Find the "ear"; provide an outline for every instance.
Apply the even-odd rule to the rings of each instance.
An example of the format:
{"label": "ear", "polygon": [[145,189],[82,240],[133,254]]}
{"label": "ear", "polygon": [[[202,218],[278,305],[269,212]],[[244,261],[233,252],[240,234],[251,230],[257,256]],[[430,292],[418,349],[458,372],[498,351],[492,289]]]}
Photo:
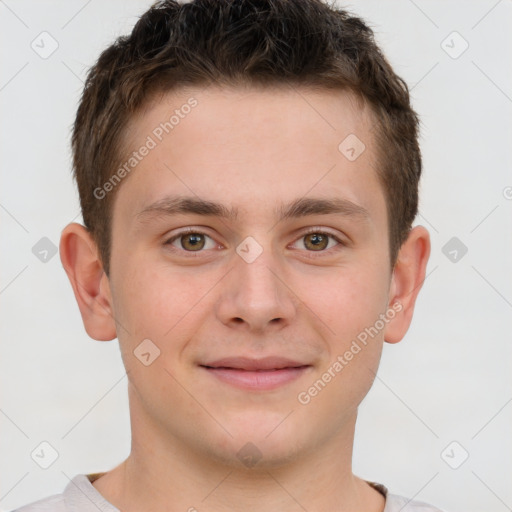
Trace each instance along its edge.
{"label": "ear", "polygon": [[390,343],[396,343],[402,340],[410,325],[412,318],[416,299],[425,279],[426,268],[430,253],[430,237],[428,231],[422,226],[416,226],[411,230],[407,239],[401,246],[391,279],[389,297],[389,307],[395,310],[396,314],[388,323],[384,332],[384,340]]}
{"label": "ear", "polygon": [[60,247],[60,253],[61,261],[70,281],[79,307],[86,332],[94,339],[101,341],[113,340],[116,336],[115,321],[113,315],[112,299],[108,277],[104,273],[97,246],[89,232],[85,227],[77,223],[71,223],[65,227],[61,234]]}

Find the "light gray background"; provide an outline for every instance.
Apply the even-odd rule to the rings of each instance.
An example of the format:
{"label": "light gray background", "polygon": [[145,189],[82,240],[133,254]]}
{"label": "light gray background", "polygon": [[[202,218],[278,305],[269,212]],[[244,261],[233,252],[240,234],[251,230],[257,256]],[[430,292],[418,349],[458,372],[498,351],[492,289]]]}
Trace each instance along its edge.
{"label": "light gray background", "polygon": [[[390,61],[411,86],[414,104],[421,116],[424,165],[419,222],[431,230],[433,248],[426,281],[419,298],[414,321],[404,341],[384,349],[381,367],[374,387],[361,406],[355,445],[354,472],[364,478],[384,483],[393,492],[436,504],[450,511],[485,512],[511,510],[512,405],[510,324],[512,303],[511,227],[512,195],[511,155],[512,109],[512,4],[509,0],[453,1],[401,0],[383,2],[367,0],[342,4],[369,21]],[[44,264],[31,249],[44,236],[57,246],[61,230],[69,221],[80,220],[78,200],[71,177],[69,135],[86,70],[114,37],[128,32],[150,1],[24,1],[0,0],[0,53],[1,163],[0,214],[1,218],[0,285],[1,316],[0,507],[3,511],[62,490],[74,474],[109,470],[128,456],[130,444],[127,382],[116,342],[96,342],[86,336],[72,291],[57,254]],[[60,455],[48,469],[41,469],[29,455],[43,441],[49,442]],[[32,40],[41,46],[42,31],[47,31],[60,45],[53,54],[44,60],[31,47]],[[469,249],[453,263],[441,249],[454,236]],[[470,456],[457,470],[448,466],[459,463],[466,450]],[[465,41],[470,47],[456,59]],[[47,38],[43,48],[52,48]]]}

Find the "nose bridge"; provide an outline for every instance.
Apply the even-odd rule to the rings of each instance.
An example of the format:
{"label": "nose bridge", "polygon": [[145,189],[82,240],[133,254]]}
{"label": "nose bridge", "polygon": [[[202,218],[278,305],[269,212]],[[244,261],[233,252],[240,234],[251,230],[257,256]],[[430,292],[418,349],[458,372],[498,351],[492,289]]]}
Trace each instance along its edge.
{"label": "nose bridge", "polygon": [[289,322],[295,313],[293,294],[285,284],[280,257],[272,252],[270,245],[262,246],[252,237],[246,237],[236,249],[236,255],[233,262],[234,268],[229,274],[228,282],[223,292],[219,309],[219,313],[224,323],[234,322],[238,324],[244,323],[251,329],[260,330],[266,328],[270,323],[274,324],[278,323],[283,325]]}

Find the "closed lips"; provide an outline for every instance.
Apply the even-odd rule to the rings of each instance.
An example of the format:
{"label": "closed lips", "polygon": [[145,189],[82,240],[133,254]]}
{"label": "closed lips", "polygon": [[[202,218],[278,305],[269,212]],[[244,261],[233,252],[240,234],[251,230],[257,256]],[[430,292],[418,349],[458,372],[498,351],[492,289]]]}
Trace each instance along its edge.
{"label": "closed lips", "polygon": [[301,368],[309,366],[309,364],[279,357],[268,357],[259,360],[240,357],[236,358],[225,358],[199,365],[211,369],[226,369],[252,371],[274,371],[289,368]]}

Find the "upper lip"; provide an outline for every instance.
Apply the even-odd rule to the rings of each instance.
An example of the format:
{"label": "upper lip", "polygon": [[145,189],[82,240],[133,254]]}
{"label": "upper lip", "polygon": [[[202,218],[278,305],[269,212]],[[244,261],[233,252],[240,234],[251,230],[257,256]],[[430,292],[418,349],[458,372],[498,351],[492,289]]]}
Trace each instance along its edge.
{"label": "upper lip", "polygon": [[215,368],[226,368],[246,370],[267,370],[289,368],[294,368],[306,366],[310,366],[309,364],[281,357],[274,356],[271,356],[259,359],[255,359],[244,357],[230,357],[220,359],[200,365],[201,366]]}

